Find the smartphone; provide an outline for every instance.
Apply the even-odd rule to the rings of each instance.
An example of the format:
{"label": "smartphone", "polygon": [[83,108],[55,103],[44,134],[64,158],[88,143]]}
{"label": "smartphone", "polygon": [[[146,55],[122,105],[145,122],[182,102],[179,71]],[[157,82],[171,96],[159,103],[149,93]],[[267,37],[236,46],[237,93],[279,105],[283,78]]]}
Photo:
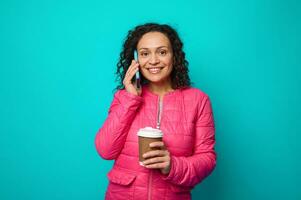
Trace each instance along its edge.
{"label": "smartphone", "polygon": [[[135,75],[137,89],[140,89],[141,88],[140,77],[139,70],[138,70]],[[138,61],[138,54],[136,50],[134,52],[134,57],[135,61],[139,62]]]}

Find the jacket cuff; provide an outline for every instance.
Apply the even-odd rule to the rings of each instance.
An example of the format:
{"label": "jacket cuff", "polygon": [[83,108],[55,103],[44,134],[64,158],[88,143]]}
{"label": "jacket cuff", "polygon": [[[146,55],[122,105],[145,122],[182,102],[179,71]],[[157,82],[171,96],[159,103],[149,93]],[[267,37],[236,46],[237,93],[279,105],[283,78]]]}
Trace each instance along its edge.
{"label": "jacket cuff", "polygon": [[163,175],[161,175],[163,180],[172,182],[173,177],[175,176],[175,169],[177,169],[177,166],[178,164],[175,157],[173,156],[171,156],[171,165],[169,173],[166,175],[161,174]]}

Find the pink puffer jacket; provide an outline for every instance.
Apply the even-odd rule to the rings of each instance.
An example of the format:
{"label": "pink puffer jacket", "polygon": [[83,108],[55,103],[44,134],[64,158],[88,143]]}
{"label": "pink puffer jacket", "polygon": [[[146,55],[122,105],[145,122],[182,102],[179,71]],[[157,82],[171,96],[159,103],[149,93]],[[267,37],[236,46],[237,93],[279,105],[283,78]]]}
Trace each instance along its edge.
{"label": "pink puffer jacket", "polygon": [[[138,96],[131,94],[124,90],[119,90],[115,93],[113,101],[110,107],[108,117],[97,134],[95,140],[96,149],[102,158],[115,161],[113,168],[108,174],[109,184],[106,194],[106,200],[128,200],[132,199],[137,200],[144,200],[149,199],[158,200],[162,199],[167,200],[182,200],[191,199],[190,191],[195,185],[199,183],[212,172],[216,164],[216,155],[214,150],[215,140],[215,134],[213,115],[210,101],[207,95],[201,91],[195,88],[179,89],[166,94],[161,104],[159,97],[150,91],[147,86],[143,86],[142,95]],[[159,121],[160,123],[160,129],[164,132],[163,141],[171,156],[171,169],[169,175],[163,175],[159,170],[147,169],[139,164],[138,153],[138,141],[137,132],[140,128],[149,127],[156,128]]]}

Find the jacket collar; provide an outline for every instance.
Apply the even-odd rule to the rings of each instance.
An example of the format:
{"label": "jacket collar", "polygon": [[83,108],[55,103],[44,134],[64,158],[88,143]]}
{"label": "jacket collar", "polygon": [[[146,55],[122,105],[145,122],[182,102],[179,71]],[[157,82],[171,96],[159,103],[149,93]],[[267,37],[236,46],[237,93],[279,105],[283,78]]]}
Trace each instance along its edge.
{"label": "jacket collar", "polygon": [[[159,95],[156,94],[151,91],[148,87],[148,85],[143,85],[142,88],[142,93],[145,95],[158,98]],[[179,94],[180,89],[176,89],[174,90],[169,92],[164,95],[164,97],[177,95],[178,92]]]}

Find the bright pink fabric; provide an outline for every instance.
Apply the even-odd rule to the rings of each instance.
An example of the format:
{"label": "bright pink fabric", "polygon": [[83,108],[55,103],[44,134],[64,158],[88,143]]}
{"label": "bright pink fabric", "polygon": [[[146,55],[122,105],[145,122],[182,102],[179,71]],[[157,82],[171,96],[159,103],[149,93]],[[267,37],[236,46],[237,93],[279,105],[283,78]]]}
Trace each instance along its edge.
{"label": "bright pink fabric", "polygon": [[215,167],[216,163],[216,154],[214,149],[215,141],[215,132],[213,115],[210,101],[207,95],[203,92],[195,88],[179,89],[165,95],[163,99],[163,106],[160,129],[164,132],[163,140],[171,155],[171,169],[168,175],[161,174],[159,170],[155,170],[147,169],[139,165],[138,154],[138,141],[137,132],[140,128],[149,127],[156,127],[159,96],[155,95],[145,85],[141,96],[133,95],[124,90],[119,90],[115,93],[114,98],[109,110],[109,115],[97,134],[95,140],[96,149],[102,158],[115,161],[113,168],[108,174],[109,184],[106,194],[106,200],[152,199],[181,200],[191,199],[190,191],[195,185],[199,183],[211,173]]}

